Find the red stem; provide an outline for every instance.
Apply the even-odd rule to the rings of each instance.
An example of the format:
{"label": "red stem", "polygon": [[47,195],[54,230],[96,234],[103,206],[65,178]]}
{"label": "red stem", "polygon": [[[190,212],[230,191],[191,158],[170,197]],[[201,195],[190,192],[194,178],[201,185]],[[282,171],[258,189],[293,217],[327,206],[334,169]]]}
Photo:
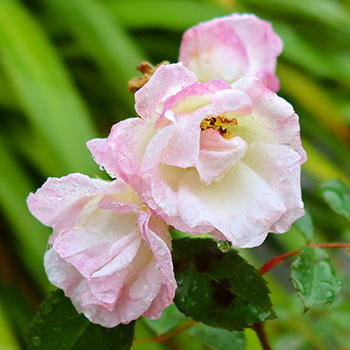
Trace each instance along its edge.
{"label": "red stem", "polygon": [[261,323],[257,323],[252,326],[252,329],[256,332],[260,342],[263,348],[263,350],[271,350],[271,346],[269,344],[266,333],[265,334],[264,324],[262,321]]}
{"label": "red stem", "polygon": [[[301,249],[298,249],[291,251],[279,256],[273,258],[261,267],[259,271],[261,276],[279,264],[281,264],[284,259],[300,252]],[[320,247],[329,248],[348,248],[350,247],[350,243],[322,243],[318,244],[307,244],[312,248]]]}
{"label": "red stem", "polygon": [[140,339],[136,339],[134,340],[134,344],[138,344],[147,342],[152,341],[154,341],[158,343],[163,342],[167,340],[177,334],[189,328],[198,323],[197,321],[192,320],[183,326],[175,329],[163,335],[158,335],[155,337],[146,338]]}

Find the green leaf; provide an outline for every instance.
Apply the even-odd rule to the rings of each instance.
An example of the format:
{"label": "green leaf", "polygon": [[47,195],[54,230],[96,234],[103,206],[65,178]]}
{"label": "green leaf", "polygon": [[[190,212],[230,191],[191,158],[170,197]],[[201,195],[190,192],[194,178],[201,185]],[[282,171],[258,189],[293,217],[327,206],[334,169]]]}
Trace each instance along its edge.
{"label": "green leaf", "polygon": [[303,302],[305,311],[317,304],[332,304],[337,298],[341,290],[341,284],[337,279],[334,271],[330,263],[330,259],[324,250],[320,248],[313,248],[306,246],[301,249],[301,253],[297,260],[292,264],[292,268],[290,276],[299,295]]}
{"label": "green leaf", "polygon": [[299,219],[293,224],[296,229],[302,233],[307,241],[311,241],[314,235],[314,228],[311,215],[307,209],[305,209],[305,215]]}
{"label": "green leaf", "polygon": [[201,239],[184,238],[173,241],[173,255],[175,275],[178,285],[174,301],[179,310],[187,316],[211,326],[231,330],[241,330],[263,320],[275,317],[269,295],[269,290],[264,279],[260,276],[258,271],[250,265],[234,250],[223,252],[218,248],[216,242],[211,239]]}
{"label": "green leaf", "polygon": [[61,290],[56,290],[49,295],[42,304],[34,319],[29,331],[27,342],[28,344],[28,350],[81,350],[98,349],[111,350],[115,349],[122,350],[126,350],[130,348],[133,340],[135,321],[127,325],[120,325],[114,328],[105,328],[95,324],[90,323],[86,317],[77,312],[71,303],[70,299],[66,298]]}
{"label": "green leaf", "polygon": [[243,332],[233,331],[231,332],[223,329],[219,329],[207,326],[203,324],[199,323],[189,329],[189,334],[193,337],[197,337],[205,344],[216,349],[225,350],[242,350],[245,348],[246,342],[245,336]]}
{"label": "green leaf", "polygon": [[342,181],[338,179],[334,179],[323,183],[320,188],[320,193],[333,210],[337,213],[344,216],[350,221],[350,187],[345,185]]}

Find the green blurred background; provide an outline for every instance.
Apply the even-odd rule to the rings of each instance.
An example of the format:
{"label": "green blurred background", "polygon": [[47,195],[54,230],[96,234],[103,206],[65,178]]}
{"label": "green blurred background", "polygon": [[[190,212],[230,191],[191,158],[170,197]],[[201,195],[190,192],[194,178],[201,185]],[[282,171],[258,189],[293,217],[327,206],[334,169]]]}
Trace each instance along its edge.
{"label": "green blurred background", "polygon": [[[50,229],[43,226],[30,215],[25,203],[28,193],[35,190],[50,176],[62,176],[72,172],[79,172],[93,176],[105,177],[94,163],[85,145],[86,140],[96,137],[106,137],[111,126],[120,120],[134,115],[132,94],[127,91],[127,81],[139,74],[135,68],[139,62],[147,60],[154,64],[166,60],[177,62],[182,33],[189,27],[199,22],[234,12],[254,13],[264,19],[271,21],[275,30],[284,40],[284,50],[279,59],[277,71],[281,84],[280,95],[292,103],[300,118],[303,144],[309,158],[303,169],[302,183],[304,200],[314,219],[317,242],[350,241],[350,230],[347,221],[333,213],[316,193],[322,181],[339,178],[349,185],[350,158],[350,0],[123,0],[0,0],[0,109],[1,117],[0,140],[0,199],[1,211],[0,260],[0,349],[25,349],[25,339],[30,320],[38,305],[52,288],[46,278],[42,264]],[[350,349],[350,272],[349,254],[345,250],[332,251],[331,256],[338,275],[344,284],[343,292],[337,303],[331,307],[319,307],[303,315],[302,306],[292,289],[288,277],[288,267],[279,266],[265,277],[269,280],[278,320],[267,323],[267,329],[274,349],[325,349]],[[272,235],[262,247],[242,252],[248,259],[258,267],[274,256],[299,247],[305,242],[293,228],[289,233],[279,236]],[[206,349],[197,339],[192,339],[186,331],[163,343],[147,343],[134,346],[135,349]],[[139,321],[137,327],[137,337],[148,337],[154,335],[152,328],[146,321]],[[256,337],[252,331],[247,331],[247,349],[260,349]]]}

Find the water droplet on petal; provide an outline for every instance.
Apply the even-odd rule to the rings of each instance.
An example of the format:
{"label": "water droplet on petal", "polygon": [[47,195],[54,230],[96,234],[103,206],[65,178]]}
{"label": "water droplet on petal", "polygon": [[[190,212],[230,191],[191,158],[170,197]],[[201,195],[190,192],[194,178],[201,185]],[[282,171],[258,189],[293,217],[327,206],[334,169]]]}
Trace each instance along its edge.
{"label": "water droplet on petal", "polygon": [[122,256],[120,260],[122,266],[126,267],[127,265],[128,267],[129,262],[127,258],[124,256]]}
{"label": "water droplet on petal", "polygon": [[84,315],[88,318],[90,318],[92,314],[91,310],[89,309],[88,309],[84,311]]}
{"label": "water droplet on petal", "polygon": [[161,255],[163,255],[167,252],[166,251],[161,245],[158,249],[158,253]]}

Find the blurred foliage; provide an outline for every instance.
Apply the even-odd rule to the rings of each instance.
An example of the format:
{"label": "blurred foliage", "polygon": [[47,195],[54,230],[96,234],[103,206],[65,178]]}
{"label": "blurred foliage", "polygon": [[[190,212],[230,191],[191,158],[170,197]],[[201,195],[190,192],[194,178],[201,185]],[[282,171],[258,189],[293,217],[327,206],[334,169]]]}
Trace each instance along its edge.
{"label": "blurred foliage", "polygon": [[[350,239],[349,223],[345,218],[333,213],[317,194],[321,182],[337,178],[349,185],[350,158],[350,0],[69,0],[0,0],[0,111],[1,115],[0,146],[1,171],[0,176],[1,233],[0,240],[0,349],[23,349],[28,326],[34,311],[50,288],[41,265],[49,231],[29,215],[25,202],[28,193],[40,186],[48,176],[61,176],[71,172],[79,172],[94,176],[104,176],[94,163],[84,143],[93,137],[106,136],[114,122],[134,115],[132,95],[127,91],[127,81],[137,75],[135,68],[140,61],[148,60],[155,64],[164,60],[176,62],[182,34],[187,28],[201,21],[233,12],[250,12],[272,22],[274,28],[284,41],[284,50],[279,60],[277,71],[281,82],[280,95],[292,103],[300,118],[303,143],[309,158],[303,169],[303,197],[313,219],[315,228],[315,242],[345,241]],[[320,306],[303,315],[301,303],[292,291],[287,268],[278,267],[267,275],[278,319],[267,323],[267,329],[274,349],[334,349],[350,347],[349,325],[350,305],[350,269],[349,254],[343,250],[331,250],[331,259],[339,278],[343,281],[344,287],[340,299],[331,307]],[[293,228],[289,233],[279,236],[272,235],[262,247],[242,252],[254,264],[259,267],[273,256],[301,246],[304,238]],[[163,343],[142,343],[135,345],[135,349],[156,349],[179,348],[205,349],[200,340],[191,338],[186,330]],[[136,324],[136,336],[140,338],[152,337],[155,333],[149,323],[141,321]],[[257,339],[252,331],[247,331],[247,349],[259,349]]]}

